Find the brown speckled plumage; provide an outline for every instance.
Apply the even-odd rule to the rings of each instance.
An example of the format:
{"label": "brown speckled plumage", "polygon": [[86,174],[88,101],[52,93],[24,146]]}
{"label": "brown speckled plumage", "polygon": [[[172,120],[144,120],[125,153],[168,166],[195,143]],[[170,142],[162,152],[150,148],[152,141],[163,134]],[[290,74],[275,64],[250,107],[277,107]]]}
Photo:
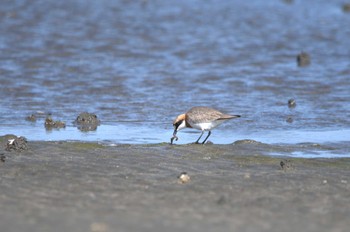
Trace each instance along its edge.
{"label": "brown speckled plumage", "polygon": [[217,110],[208,107],[204,107],[200,106],[201,107],[194,107],[189,110],[186,114],[186,119],[190,124],[195,123],[204,123],[211,122],[217,120],[224,120],[234,118],[238,116],[234,115],[231,115],[225,114]]}

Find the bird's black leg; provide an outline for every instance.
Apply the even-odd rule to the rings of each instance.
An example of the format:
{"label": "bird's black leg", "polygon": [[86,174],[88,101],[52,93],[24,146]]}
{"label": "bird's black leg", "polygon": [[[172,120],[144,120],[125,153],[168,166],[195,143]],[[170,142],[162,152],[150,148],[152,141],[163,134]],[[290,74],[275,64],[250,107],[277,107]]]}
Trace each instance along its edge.
{"label": "bird's black leg", "polygon": [[198,144],[200,139],[201,139],[202,136],[204,132],[203,130],[200,136],[195,143],[196,144]]}
{"label": "bird's black leg", "polygon": [[211,131],[209,131],[207,136],[203,142],[201,143],[204,144],[211,134]]}

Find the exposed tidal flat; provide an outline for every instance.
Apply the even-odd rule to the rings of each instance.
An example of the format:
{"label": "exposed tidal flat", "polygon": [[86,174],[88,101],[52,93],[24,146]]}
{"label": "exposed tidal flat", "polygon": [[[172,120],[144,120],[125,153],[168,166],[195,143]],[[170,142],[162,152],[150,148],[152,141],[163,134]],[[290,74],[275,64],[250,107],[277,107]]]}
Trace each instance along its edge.
{"label": "exposed tidal flat", "polygon": [[[329,159],[319,158],[311,159],[264,155],[264,150],[268,149],[269,145],[247,140],[225,145],[205,144],[169,145],[168,143],[131,145],[125,144],[114,145],[91,142],[48,142],[44,141],[28,142],[27,150],[17,151],[6,151],[4,147],[7,138],[2,137],[1,152],[5,158],[0,164],[1,187],[0,192],[0,223],[3,231],[173,231],[234,231],[347,231],[349,225],[348,216],[350,212],[350,158]],[[184,172],[191,178],[186,182],[179,181],[179,175]]]}
{"label": "exposed tidal flat", "polygon": [[[350,18],[348,3],[342,0],[273,0],[269,1],[161,0],[102,0],[39,1],[16,0],[0,2],[0,230],[8,232],[73,231],[81,232],[134,231],[241,231],[245,232],[316,231],[348,232],[350,226],[349,160],[350,154],[350,80]],[[214,107],[225,113],[243,115],[239,120],[226,123],[213,131],[208,145],[189,144],[198,138],[197,130],[180,131],[175,145],[169,145],[174,117],[194,106]]]}

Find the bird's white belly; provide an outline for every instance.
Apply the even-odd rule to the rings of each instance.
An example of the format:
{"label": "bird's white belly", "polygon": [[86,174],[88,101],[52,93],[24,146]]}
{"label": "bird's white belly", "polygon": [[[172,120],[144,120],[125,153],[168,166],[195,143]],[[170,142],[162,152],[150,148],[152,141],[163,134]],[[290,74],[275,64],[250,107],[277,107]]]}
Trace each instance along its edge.
{"label": "bird's white belly", "polygon": [[190,124],[192,128],[193,128],[204,131],[208,131],[216,127],[222,123],[223,123],[224,120],[217,120],[217,121],[202,123],[194,123]]}

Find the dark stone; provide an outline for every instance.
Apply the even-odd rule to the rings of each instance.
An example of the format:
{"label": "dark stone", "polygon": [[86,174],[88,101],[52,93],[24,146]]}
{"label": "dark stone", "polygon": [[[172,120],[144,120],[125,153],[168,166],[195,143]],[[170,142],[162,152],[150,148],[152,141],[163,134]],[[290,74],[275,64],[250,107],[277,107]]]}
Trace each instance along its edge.
{"label": "dark stone", "polygon": [[293,99],[289,99],[288,102],[288,106],[289,108],[293,108],[296,107],[296,101]]}
{"label": "dark stone", "polygon": [[95,114],[88,113],[86,112],[82,112],[84,113],[80,113],[76,120],[76,123],[79,124],[99,124],[99,122],[100,122]]}
{"label": "dark stone", "polygon": [[28,121],[35,122],[37,119],[35,115],[34,114],[30,114],[32,115],[26,117],[27,122]]}
{"label": "dark stone", "polygon": [[280,165],[281,169],[285,171],[294,169],[294,167],[291,161],[292,160],[283,159],[285,160],[281,160],[280,163]]}
{"label": "dark stone", "polygon": [[350,12],[350,3],[346,3],[345,4],[344,3],[342,7],[343,11],[344,12]]}
{"label": "dark stone", "polygon": [[301,53],[297,55],[297,63],[299,67],[307,66],[310,65],[311,61],[310,56],[309,54],[305,52],[301,52]]}
{"label": "dark stone", "polygon": [[58,121],[54,121],[51,116],[50,114],[45,120],[45,124],[44,124],[46,129],[51,129],[55,128],[57,129],[61,128],[65,128],[65,126],[66,126],[64,122]]}
{"label": "dark stone", "polygon": [[286,120],[287,123],[293,123],[293,121],[294,121],[292,117],[288,117]]}
{"label": "dark stone", "polygon": [[0,154],[0,160],[1,162],[5,162],[6,156],[4,154]]}
{"label": "dark stone", "polygon": [[77,126],[79,130],[84,131],[92,131],[97,129],[97,125],[98,127],[100,125],[100,121],[95,114],[87,113],[88,112],[83,112],[82,114],[81,112],[74,122]]}
{"label": "dark stone", "polygon": [[218,205],[223,205],[227,203],[227,200],[225,196],[222,196],[216,201]]}

